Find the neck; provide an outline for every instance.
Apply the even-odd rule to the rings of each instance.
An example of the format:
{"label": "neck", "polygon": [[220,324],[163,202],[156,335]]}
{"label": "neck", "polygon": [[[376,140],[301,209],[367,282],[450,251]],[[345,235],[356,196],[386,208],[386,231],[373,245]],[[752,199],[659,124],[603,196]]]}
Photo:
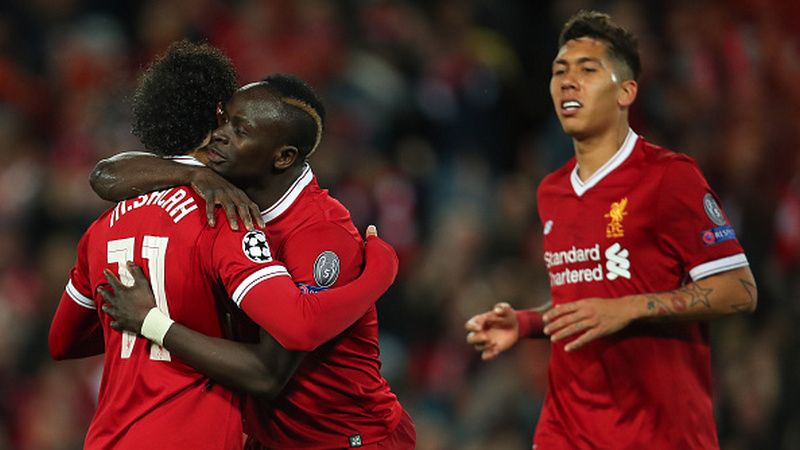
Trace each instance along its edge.
{"label": "neck", "polygon": [[258,182],[245,189],[246,194],[257,204],[262,211],[270,207],[278,201],[289,189],[302,172],[304,165],[294,166],[279,173],[272,173],[264,177]]}
{"label": "neck", "polygon": [[610,159],[619,149],[622,145],[627,135],[629,129],[629,125],[627,121],[621,121],[618,125],[601,134],[584,138],[573,138],[573,141],[578,168],[578,175],[583,182],[590,177]]}

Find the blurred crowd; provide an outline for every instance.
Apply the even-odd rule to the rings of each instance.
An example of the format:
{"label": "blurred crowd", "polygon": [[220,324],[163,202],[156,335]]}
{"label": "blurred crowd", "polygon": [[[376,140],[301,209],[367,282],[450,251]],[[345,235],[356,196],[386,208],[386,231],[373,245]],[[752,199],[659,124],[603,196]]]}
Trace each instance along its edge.
{"label": "blurred crowd", "polygon": [[800,335],[792,324],[800,318],[800,31],[796,25],[800,4],[791,0],[588,1],[470,0],[115,0],[10,0],[0,6],[0,449],[65,450],[79,449],[94,407],[101,366],[99,359],[55,363],[48,357],[46,336],[75,255],[77,240],[91,221],[110,205],[93,195],[86,179],[97,159],[141,146],[130,133],[129,95],[144,64],[182,37],[211,42],[230,55],[245,83],[275,72],[292,72],[309,81],[323,96],[329,111],[326,135],[311,162],[321,183],[349,208],[359,229],[373,222],[402,257],[399,281],[379,304],[383,372],[416,422],[419,450],[529,449],[547,378],[548,343],[530,340],[492,362],[484,364],[464,341],[463,321],[502,300],[527,308],[548,301],[548,284],[541,257],[541,228],[536,212],[535,188],[543,176],[572,157],[571,141],[562,133],[549,100],[548,82],[560,27],[571,14],[586,6],[604,10],[639,36],[644,69],[632,118],[635,130],[651,141],[696,157],[731,218],[759,283],[759,309],[754,315],[716,321],[712,326],[716,405],[722,449],[800,449]]}

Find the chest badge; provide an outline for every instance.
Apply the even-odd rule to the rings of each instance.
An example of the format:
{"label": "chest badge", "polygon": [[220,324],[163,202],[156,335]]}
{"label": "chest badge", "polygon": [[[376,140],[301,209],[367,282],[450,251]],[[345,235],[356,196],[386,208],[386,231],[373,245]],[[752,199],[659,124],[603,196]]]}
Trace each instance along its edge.
{"label": "chest badge", "polygon": [[623,219],[628,214],[625,210],[628,203],[627,197],[626,197],[617,202],[613,202],[608,213],[603,216],[610,220],[606,227],[606,238],[617,238],[624,237]]}

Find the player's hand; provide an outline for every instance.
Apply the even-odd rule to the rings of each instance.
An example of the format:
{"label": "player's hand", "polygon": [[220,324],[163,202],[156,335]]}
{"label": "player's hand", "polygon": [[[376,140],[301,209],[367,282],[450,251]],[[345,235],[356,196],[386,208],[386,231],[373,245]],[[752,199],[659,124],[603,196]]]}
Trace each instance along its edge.
{"label": "player's hand", "polygon": [[127,268],[133,277],[134,283],[130,286],[126,286],[109,270],[105,268],[104,273],[113,292],[101,286],[98,291],[105,301],[102,307],[103,311],[113,317],[110,326],[115,329],[134,332],[139,334],[145,317],[152,308],[156,306],[155,299],[148,280],[139,266],[132,262],[127,262]]}
{"label": "player's hand", "polygon": [[465,324],[465,328],[468,332],[466,339],[467,343],[473,346],[480,353],[483,360],[492,360],[504,351],[512,347],[519,339],[519,324],[515,313],[509,304],[504,302],[496,304],[492,310],[472,317]]}
{"label": "player's hand", "polygon": [[553,343],[568,337],[577,335],[577,338],[565,346],[565,351],[573,351],[600,337],[612,334],[626,327],[634,319],[628,303],[619,299],[589,298],[559,305],[542,315],[545,324],[544,333],[550,336]]}
{"label": "player's hand", "polygon": [[369,225],[366,230],[366,238],[368,241],[370,237],[378,237],[377,227],[374,225]]}
{"label": "player's hand", "polygon": [[386,290],[392,284],[396,278],[399,268],[399,259],[395,250],[392,246],[378,236],[376,225],[368,225],[366,233],[365,267],[364,272],[366,272],[367,266],[385,269],[376,274],[371,271],[370,273],[387,281]]}
{"label": "player's hand", "polygon": [[239,230],[238,220],[241,219],[248,231],[254,230],[254,223],[263,228],[265,224],[261,215],[260,208],[241,190],[210,169],[206,168],[196,168],[192,173],[190,184],[194,191],[206,201],[206,214],[209,225],[215,227],[215,207],[220,206],[224,209],[229,225],[234,230]]}

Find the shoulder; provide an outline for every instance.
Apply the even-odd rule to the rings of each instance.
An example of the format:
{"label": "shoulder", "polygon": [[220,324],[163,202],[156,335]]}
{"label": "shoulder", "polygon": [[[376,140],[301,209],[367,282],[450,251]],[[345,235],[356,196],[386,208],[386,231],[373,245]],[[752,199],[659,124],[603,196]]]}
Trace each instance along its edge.
{"label": "shoulder", "polygon": [[642,142],[642,149],[645,161],[649,164],[653,165],[655,169],[674,171],[672,170],[683,171],[695,171],[699,170],[697,163],[692,157],[684,153],[673,151],[646,141],[644,138],[640,138]]}
{"label": "shoulder", "polygon": [[306,235],[310,232],[331,234],[361,241],[358,232],[353,224],[349,210],[335,198],[330,195],[327,190],[315,186],[302,196],[293,214],[295,216],[293,230],[288,239],[296,238],[298,234]]}
{"label": "shoulder", "polygon": [[320,208],[314,217],[309,217],[293,230],[286,240],[286,245],[296,248],[315,248],[321,246],[349,247],[355,245],[360,247],[361,237],[350,219],[349,214],[345,215],[332,214],[332,211]]}
{"label": "shoulder", "polygon": [[328,287],[337,282],[347,282],[358,276],[363,260],[363,242],[346,209],[339,202],[325,194],[322,198],[317,199],[303,208],[304,216],[284,242],[281,252],[281,256],[291,274],[296,281],[315,284],[321,287]]}
{"label": "shoulder", "polygon": [[571,173],[574,169],[576,164],[576,160],[573,156],[568,162],[556,170],[546,175],[539,184],[537,191],[538,195],[545,193],[554,188],[569,187]]}

